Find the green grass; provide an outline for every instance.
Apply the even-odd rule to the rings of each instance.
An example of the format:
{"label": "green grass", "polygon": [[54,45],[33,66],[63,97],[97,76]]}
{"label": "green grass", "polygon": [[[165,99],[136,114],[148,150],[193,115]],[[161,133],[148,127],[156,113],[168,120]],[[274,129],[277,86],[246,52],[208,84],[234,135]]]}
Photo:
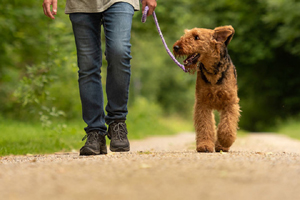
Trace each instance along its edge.
{"label": "green grass", "polygon": [[[14,120],[8,120],[0,116],[0,129],[1,133],[0,138],[0,156],[13,154],[13,155],[36,154],[44,154],[64,151],[68,152],[73,150],[78,151],[85,141],[81,141],[85,134],[84,130],[85,124],[81,119],[71,122],[60,122],[51,126],[52,128],[43,128],[40,122],[30,122],[28,119],[27,122],[22,122]],[[173,116],[164,117],[162,110],[158,105],[143,98],[139,98],[135,100],[135,103],[129,109],[129,114],[126,122],[129,134],[128,135],[129,139],[141,139],[149,136],[158,135],[166,135],[175,134],[184,131],[193,131],[193,123],[189,120]],[[60,128],[59,123],[65,125],[65,128]]]}
{"label": "green grass", "polygon": [[247,131],[239,129],[237,132],[237,136],[240,137],[244,137],[248,135],[250,133]]}
{"label": "green grass", "polygon": [[81,143],[81,137],[83,137],[83,131],[80,130],[78,123],[68,124],[67,128],[61,131],[57,131],[49,128],[44,128],[38,123],[28,123],[16,121],[6,120],[2,120],[0,127],[1,132],[0,143],[0,155],[19,154],[29,154],[48,153],[52,153],[58,151],[69,151],[75,149],[79,147]]}
{"label": "green grass", "polygon": [[[66,127],[61,132],[50,128],[44,128],[38,123],[28,123],[2,119],[2,123],[0,125],[1,134],[0,139],[0,156],[9,155],[44,154],[58,152],[68,152],[74,150],[78,151],[85,141],[81,141],[85,133],[83,129],[86,125],[82,122],[70,122],[66,123]],[[141,139],[153,135],[166,135],[175,134],[179,132],[192,130],[192,125],[177,118],[173,117],[168,119],[161,118],[154,121],[150,121],[134,120],[128,119],[127,123],[129,135],[129,139]]]}
{"label": "green grass", "polygon": [[299,139],[300,141],[300,120],[294,119],[289,119],[291,120],[287,120],[285,123],[281,124],[275,132],[286,135],[292,138]]}

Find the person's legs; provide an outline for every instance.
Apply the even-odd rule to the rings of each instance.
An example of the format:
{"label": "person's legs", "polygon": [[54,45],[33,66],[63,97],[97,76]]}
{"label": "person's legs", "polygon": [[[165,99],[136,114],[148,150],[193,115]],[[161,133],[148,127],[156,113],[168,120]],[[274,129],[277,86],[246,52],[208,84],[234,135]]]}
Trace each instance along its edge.
{"label": "person's legs", "polygon": [[125,122],[128,113],[127,106],[129,92],[130,74],[131,76],[130,63],[131,58],[130,51],[131,46],[130,42],[132,19],[134,12],[133,7],[127,3],[116,3],[103,13],[103,23],[106,41],[106,49],[105,53],[108,64],[107,73],[106,91],[107,95],[108,103],[106,107],[107,114],[105,119],[109,127],[107,135],[111,139],[110,148],[111,151],[129,151],[130,147],[127,135],[127,130]]}
{"label": "person's legs", "polygon": [[76,44],[77,49],[77,53],[79,72],[78,70],[79,78],[78,77],[79,84],[80,96],[82,105],[82,109],[83,119],[86,123],[88,125],[85,129],[87,133],[93,131],[99,131],[103,135],[105,135],[107,129],[105,125],[105,118],[103,102],[103,94],[100,74],[102,61],[101,44],[100,36],[102,15],[101,13],[74,13],[70,15],[70,19],[72,23]]}
{"label": "person's legs", "polygon": [[88,126],[85,129],[87,134],[83,139],[87,138],[85,145],[80,150],[80,155],[91,155],[106,154],[107,150],[105,138],[106,133],[105,118],[103,102],[103,95],[100,72],[101,72],[102,56],[101,50],[100,29],[102,14],[100,13],[75,13],[70,15],[70,19],[72,23],[77,49],[77,55],[79,71],[78,70],[79,79],[78,77],[83,118]]}
{"label": "person's legs", "polygon": [[134,13],[134,9],[130,4],[126,3],[116,3],[103,13],[103,25],[105,33],[106,43],[106,50],[105,52],[107,63],[108,61],[107,74],[106,91],[107,95],[108,103],[106,107],[107,115],[105,119],[107,124],[109,124],[116,120],[125,120],[128,112],[127,107],[129,89],[130,77],[131,73],[130,66],[130,62],[131,58],[130,51],[131,46],[130,42],[131,32],[132,18]]}

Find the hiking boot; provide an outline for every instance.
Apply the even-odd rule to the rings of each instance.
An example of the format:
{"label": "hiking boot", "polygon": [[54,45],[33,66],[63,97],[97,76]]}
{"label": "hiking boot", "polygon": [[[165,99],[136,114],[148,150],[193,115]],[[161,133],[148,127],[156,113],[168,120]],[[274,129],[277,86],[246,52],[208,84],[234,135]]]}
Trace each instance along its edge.
{"label": "hiking boot", "polygon": [[92,131],[86,134],[82,140],[83,142],[86,138],[87,139],[85,144],[80,150],[80,155],[92,155],[107,154],[107,152],[106,141],[105,136],[101,135],[100,132],[96,131]]}
{"label": "hiking boot", "polygon": [[110,150],[113,152],[122,152],[129,151],[130,149],[130,145],[128,140],[127,135],[128,134],[126,125],[124,120],[120,121],[116,121],[109,125],[108,131],[107,135],[110,140],[111,138],[110,146]]}

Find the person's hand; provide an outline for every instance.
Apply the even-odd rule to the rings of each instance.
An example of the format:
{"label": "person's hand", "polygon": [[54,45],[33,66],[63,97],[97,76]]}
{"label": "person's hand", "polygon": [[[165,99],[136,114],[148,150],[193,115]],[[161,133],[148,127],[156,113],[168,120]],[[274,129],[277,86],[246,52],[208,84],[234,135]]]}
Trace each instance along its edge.
{"label": "person's hand", "polygon": [[[53,19],[55,19],[54,15],[58,14],[57,13],[57,0],[44,0],[43,5],[44,14],[50,18]],[[52,12],[51,9],[51,4],[52,6]]]}
{"label": "person's hand", "polygon": [[142,11],[143,13],[146,6],[147,6],[149,7],[148,16],[151,15],[152,15],[152,14],[155,9],[157,5],[157,4],[156,0],[142,0]]}

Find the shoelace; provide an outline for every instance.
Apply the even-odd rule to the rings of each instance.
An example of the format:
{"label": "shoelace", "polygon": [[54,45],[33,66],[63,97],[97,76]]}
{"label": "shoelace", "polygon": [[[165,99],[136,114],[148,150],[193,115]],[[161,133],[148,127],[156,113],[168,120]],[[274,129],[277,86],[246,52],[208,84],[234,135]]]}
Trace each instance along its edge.
{"label": "shoelace", "polygon": [[113,132],[115,132],[117,137],[118,137],[121,142],[123,139],[124,133],[127,134],[128,134],[126,127],[126,124],[122,122],[118,122],[120,123],[116,123],[116,125],[114,125],[113,130]]}
{"label": "shoelace", "polygon": [[89,140],[93,138],[92,137],[97,140],[99,136],[99,134],[95,132],[91,132],[93,133],[86,134],[82,139],[83,142],[86,138],[87,139],[87,143],[92,143],[90,142],[94,140]]}

